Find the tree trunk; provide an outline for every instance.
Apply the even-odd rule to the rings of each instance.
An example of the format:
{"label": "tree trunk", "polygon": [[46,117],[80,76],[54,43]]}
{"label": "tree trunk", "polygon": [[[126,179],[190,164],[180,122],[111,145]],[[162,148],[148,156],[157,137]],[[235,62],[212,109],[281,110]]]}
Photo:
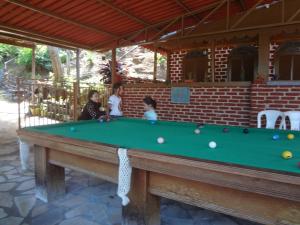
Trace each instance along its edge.
{"label": "tree trunk", "polygon": [[70,75],[71,67],[70,69],[71,65],[71,59],[72,55],[70,50],[66,50],[67,55],[66,56],[66,63],[67,71],[67,75]]}
{"label": "tree trunk", "polygon": [[58,54],[59,50],[57,47],[48,46],[48,49],[51,61],[52,61],[52,65],[54,76],[54,81],[55,83],[60,82],[62,81],[63,73],[63,72],[60,59]]}

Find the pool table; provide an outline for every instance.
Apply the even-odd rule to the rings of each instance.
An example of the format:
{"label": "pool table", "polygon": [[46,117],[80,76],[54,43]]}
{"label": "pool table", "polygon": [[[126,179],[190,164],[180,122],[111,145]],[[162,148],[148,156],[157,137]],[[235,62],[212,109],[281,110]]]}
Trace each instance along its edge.
{"label": "pool table", "polygon": [[[300,132],[249,128],[249,133],[243,133],[243,127],[224,126],[204,124],[200,129],[200,135],[193,132],[197,127],[196,123],[160,121],[154,124],[144,120],[129,118],[122,118],[100,123],[96,120],[65,123],[24,128],[17,131],[20,138],[35,145],[35,169],[37,197],[45,201],[49,201],[65,193],[64,172],[65,167],[85,172],[112,182],[118,183],[118,163],[117,148],[128,148],[128,154],[133,171],[129,196],[131,201],[129,205],[123,208],[123,224],[141,224],[153,225],[160,224],[159,207],[159,197],[163,197],[265,224],[300,224],[300,168],[298,164],[300,160]],[[292,159],[283,159],[280,154],[285,150],[289,150],[294,154]],[[207,145],[211,141],[216,141],[217,147],[213,149]],[[287,139],[287,133],[293,133],[296,137],[292,140]],[[157,141],[157,137],[163,137],[165,141],[161,145]],[[272,140],[274,134],[280,135],[278,140]],[[228,132],[223,132],[223,128],[228,128]]]}

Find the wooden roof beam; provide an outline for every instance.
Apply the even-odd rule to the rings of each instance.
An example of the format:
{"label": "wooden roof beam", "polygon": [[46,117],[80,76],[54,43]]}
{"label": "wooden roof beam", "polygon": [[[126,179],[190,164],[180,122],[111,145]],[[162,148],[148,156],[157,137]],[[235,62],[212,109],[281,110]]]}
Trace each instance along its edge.
{"label": "wooden roof beam", "polygon": [[96,1],[105,5],[108,7],[109,7],[114,10],[121,14],[122,14],[127,17],[141,24],[148,26],[150,25],[149,23],[129,13],[112,4],[112,3],[106,0],[96,0]]}
{"label": "wooden roof beam", "polygon": [[300,11],[300,7],[288,20],[288,22],[291,22],[299,15]]}
{"label": "wooden roof beam", "polygon": [[238,1],[240,5],[242,10],[245,11],[246,9],[246,5],[244,0],[236,0]]}
{"label": "wooden roof beam", "polygon": [[0,37],[0,43],[2,43],[10,45],[19,46],[19,47],[32,48],[35,46],[34,43],[25,43],[21,41],[14,38],[10,39],[6,36],[0,31],[0,35],[3,35],[1,36]]}
{"label": "wooden roof beam", "polygon": [[0,30],[26,36],[29,37],[35,38],[39,40],[43,40],[54,43],[71,47],[79,47],[85,49],[90,49],[90,47],[85,45],[80,44],[69,41],[67,41],[57,38],[55,38],[39,34],[39,33],[31,31],[26,31],[22,29],[16,28],[11,27],[4,24],[0,23]]}
{"label": "wooden roof beam", "polygon": [[[142,31],[146,31],[151,29],[155,29],[159,26],[161,26],[170,22],[171,22],[176,19],[179,18],[195,15],[195,14],[207,11],[208,10],[210,10],[216,7],[219,3],[220,2],[216,2],[200,8],[196,10],[190,11],[192,12],[185,13],[179,16],[174,17],[158,23],[156,24],[150,25],[140,30],[121,36],[120,38],[124,39],[125,38],[129,36],[132,36]],[[91,48],[97,50],[103,46],[114,42],[119,38],[95,45]]]}
{"label": "wooden roof beam", "polygon": [[80,27],[84,29],[98,33],[103,34],[116,38],[118,37],[117,35],[107,31],[97,28],[93,26],[88,26],[79,22],[77,22],[59,15],[53,13],[45,9],[41,9],[37,7],[31,5],[27,3],[19,1],[20,0],[4,0],[8,2],[19,6],[39,13],[62,21],[66,23],[71,24],[75,26]]}
{"label": "wooden roof beam", "polygon": [[253,12],[260,3],[264,1],[265,0],[258,0],[255,5],[253,5],[250,9],[246,11],[244,15],[237,20],[231,27],[231,29],[236,28],[247,16]]}
{"label": "wooden roof beam", "polygon": [[154,40],[154,39],[162,34],[170,27],[177,22],[178,22],[179,18],[177,18],[172,21],[157,33],[150,39],[150,41]]}
{"label": "wooden roof beam", "polygon": [[[176,4],[178,5],[187,12],[191,12],[191,10],[180,0],[175,0]],[[193,17],[197,20],[195,21],[200,21],[201,20],[197,15],[193,15]]]}
{"label": "wooden roof beam", "polygon": [[227,0],[223,0],[221,1],[220,1],[218,5],[213,9],[204,17],[202,18],[200,22],[199,22],[190,30],[186,33],[187,35],[191,33],[196,29],[207,19],[218,10],[227,2]]}
{"label": "wooden roof beam", "polygon": [[51,42],[30,37],[22,35],[12,33],[2,32],[0,29],[0,35],[7,37],[9,37],[22,40],[33,42],[41,44],[44,44],[57,47],[62,48],[73,50],[75,50],[77,49],[69,46],[59,44],[56,42]]}

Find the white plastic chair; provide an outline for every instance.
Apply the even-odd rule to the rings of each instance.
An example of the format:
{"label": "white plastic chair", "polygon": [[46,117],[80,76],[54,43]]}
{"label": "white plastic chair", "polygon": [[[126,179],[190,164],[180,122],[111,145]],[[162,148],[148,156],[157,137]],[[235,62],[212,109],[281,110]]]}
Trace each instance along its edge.
{"label": "white plastic chair", "polygon": [[286,117],[288,117],[290,122],[291,130],[294,130],[299,131],[300,129],[300,111],[286,111],[288,112],[284,112],[284,115],[283,122],[284,120],[283,129],[286,129],[286,125],[285,121]]}
{"label": "white plastic chair", "polygon": [[281,117],[281,121],[279,129],[281,129],[285,127],[284,113],[280,111],[276,110],[266,110],[259,112],[257,118],[257,127],[260,128],[261,128],[261,122],[262,116],[266,115],[266,128],[269,129],[275,129],[276,122],[279,117]]}

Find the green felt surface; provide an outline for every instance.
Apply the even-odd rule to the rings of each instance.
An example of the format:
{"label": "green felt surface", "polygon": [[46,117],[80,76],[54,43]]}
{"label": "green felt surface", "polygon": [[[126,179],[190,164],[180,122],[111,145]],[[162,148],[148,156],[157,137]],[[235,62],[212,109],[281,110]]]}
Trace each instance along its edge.
{"label": "green felt surface", "polygon": [[[158,121],[154,126],[145,120],[123,118],[106,123],[100,123],[97,121],[89,121],[58,124],[26,128],[27,130],[55,135],[87,141],[109,144],[130,149],[138,149],[142,151],[148,151],[185,157],[215,161],[232,164],[237,164],[243,166],[260,168],[300,174],[300,169],[297,164],[300,162],[300,132],[295,132],[250,128],[248,134],[243,134],[243,127],[238,127],[226,126],[230,129],[228,133],[221,132],[225,126],[211,125],[206,125],[202,128],[199,135],[195,135],[196,124],[192,123]],[[286,160],[281,158],[281,153],[285,150],[290,150],[293,154],[293,158]],[[217,144],[217,148],[211,150],[208,146],[209,141],[215,141]],[[287,140],[287,133],[292,133],[296,136],[294,140]],[[157,137],[163,137],[166,143],[158,144]],[[280,135],[280,139],[275,141],[271,139],[275,133]],[[75,131],[71,131],[71,127],[75,127]]]}

